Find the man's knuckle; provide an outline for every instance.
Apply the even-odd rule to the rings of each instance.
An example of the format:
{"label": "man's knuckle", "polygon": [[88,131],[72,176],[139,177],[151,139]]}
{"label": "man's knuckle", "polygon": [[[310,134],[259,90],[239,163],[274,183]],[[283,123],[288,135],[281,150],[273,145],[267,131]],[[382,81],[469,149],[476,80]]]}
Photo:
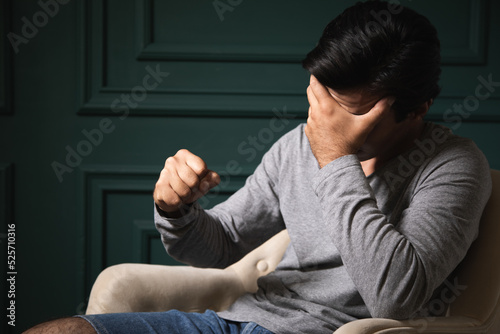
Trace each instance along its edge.
{"label": "man's knuckle", "polygon": [[171,156],[167,158],[165,162],[165,166],[174,165],[176,163],[176,159],[172,156]]}
{"label": "man's knuckle", "polygon": [[183,157],[181,156],[185,156],[190,152],[186,149],[179,149],[176,154],[176,156]]}
{"label": "man's knuckle", "polygon": [[169,205],[174,206],[180,206],[182,203],[182,201],[180,197],[175,195],[176,196],[171,196],[168,202],[169,202]]}
{"label": "man's knuckle", "polygon": [[189,198],[191,196],[192,192],[192,190],[188,187],[183,187],[183,188],[178,190],[178,195],[183,199]]}
{"label": "man's knuckle", "polygon": [[195,176],[191,176],[193,177],[187,177],[185,181],[186,185],[191,189],[198,187],[199,183],[199,179]]}
{"label": "man's knuckle", "polygon": [[158,182],[162,181],[167,178],[168,178],[169,172],[169,171],[168,167],[165,167],[165,168],[161,170]]}
{"label": "man's knuckle", "polygon": [[161,194],[160,193],[169,187],[168,180],[166,177],[160,177],[157,181],[155,185],[155,193]]}
{"label": "man's knuckle", "polygon": [[160,204],[167,203],[168,201],[168,199],[164,191],[158,190],[160,191],[155,191],[153,195],[155,203]]}
{"label": "man's knuckle", "polygon": [[199,158],[193,161],[192,169],[197,175],[201,175],[207,172],[207,166],[205,162],[200,158]]}

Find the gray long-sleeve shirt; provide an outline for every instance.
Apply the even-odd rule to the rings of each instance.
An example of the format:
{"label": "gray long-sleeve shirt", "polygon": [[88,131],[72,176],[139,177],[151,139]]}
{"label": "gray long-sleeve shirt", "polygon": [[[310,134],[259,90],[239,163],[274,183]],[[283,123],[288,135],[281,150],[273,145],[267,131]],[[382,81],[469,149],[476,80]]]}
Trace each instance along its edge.
{"label": "gray long-sleeve shirt", "polygon": [[491,180],[487,160],[472,141],[453,135],[447,128],[427,122],[423,135],[410,150],[393,159],[366,178],[356,155],[343,156],[320,169],[304,133],[304,124],[291,131],[274,144],[245,185],[225,202],[205,211],[196,204],[181,219],[168,219],[156,210],[155,221],[168,253],[179,260],[195,266],[225,268],[284,228],[288,230],[291,242],[275,272],[259,279],[258,293],[243,295],[229,310],[219,313],[222,318],[240,321],[253,321],[276,333],[330,333],[345,323],[365,317],[409,318],[418,311],[420,315],[445,311],[436,307],[451,298],[438,301],[443,283],[462,259],[477,234],[480,217],[491,191]]}

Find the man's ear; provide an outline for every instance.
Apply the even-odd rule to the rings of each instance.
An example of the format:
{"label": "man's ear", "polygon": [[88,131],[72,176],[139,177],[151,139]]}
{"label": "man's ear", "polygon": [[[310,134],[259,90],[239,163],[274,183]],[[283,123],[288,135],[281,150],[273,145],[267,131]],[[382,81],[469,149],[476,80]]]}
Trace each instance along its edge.
{"label": "man's ear", "polygon": [[433,103],[433,99],[430,100],[422,104],[413,112],[409,115],[411,118],[418,119],[422,120],[426,115],[430,108]]}

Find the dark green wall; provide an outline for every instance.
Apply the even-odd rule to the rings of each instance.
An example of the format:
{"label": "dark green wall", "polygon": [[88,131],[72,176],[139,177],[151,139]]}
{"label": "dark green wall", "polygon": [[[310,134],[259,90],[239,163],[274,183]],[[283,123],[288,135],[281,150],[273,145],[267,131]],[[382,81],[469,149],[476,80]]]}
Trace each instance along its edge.
{"label": "dark green wall", "polygon": [[[40,321],[82,312],[93,280],[105,266],[125,262],[174,263],[164,252],[153,225],[151,192],[165,159],[183,147],[201,156],[211,168],[223,173],[224,186],[217,188],[203,204],[208,208],[226,198],[239,187],[256,166],[265,150],[281,135],[306,119],[308,74],[300,68],[300,60],[315,44],[325,24],[353,1],[297,0],[220,0],[226,7],[224,13],[218,13],[212,0],[198,1],[109,0],[65,1],[44,11],[42,4],[55,1],[2,0],[0,79],[0,218],[2,229],[2,310],[7,309],[6,244],[7,224],[15,224],[16,242],[15,290],[16,328],[6,327],[16,333]],[[500,82],[500,2],[483,0],[401,1],[425,14],[438,26],[443,46],[442,94],[430,111],[429,119],[450,125],[457,133],[474,139],[494,168],[500,169],[500,86],[477,90],[481,77]],[[470,109],[470,113],[449,113],[455,105]],[[81,157],[67,157],[70,150],[80,151]]]}

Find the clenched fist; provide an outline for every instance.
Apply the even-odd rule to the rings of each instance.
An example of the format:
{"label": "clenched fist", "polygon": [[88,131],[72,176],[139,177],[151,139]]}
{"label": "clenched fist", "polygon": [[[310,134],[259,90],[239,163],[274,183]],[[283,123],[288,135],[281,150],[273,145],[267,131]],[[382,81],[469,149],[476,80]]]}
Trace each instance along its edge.
{"label": "clenched fist", "polygon": [[180,217],[184,206],[192,203],[206,194],[212,188],[216,186],[220,183],[220,177],[216,172],[209,170],[203,160],[186,149],[180,149],[174,156],[167,158],[165,165],[156,184],[153,196],[156,204],[159,208],[170,216],[175,217]]}

